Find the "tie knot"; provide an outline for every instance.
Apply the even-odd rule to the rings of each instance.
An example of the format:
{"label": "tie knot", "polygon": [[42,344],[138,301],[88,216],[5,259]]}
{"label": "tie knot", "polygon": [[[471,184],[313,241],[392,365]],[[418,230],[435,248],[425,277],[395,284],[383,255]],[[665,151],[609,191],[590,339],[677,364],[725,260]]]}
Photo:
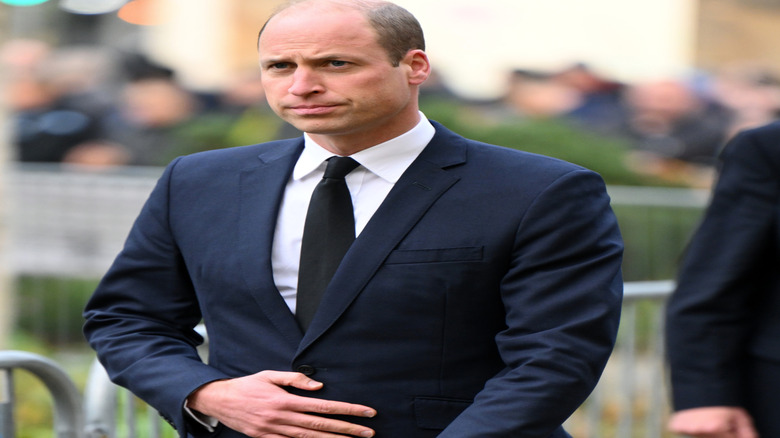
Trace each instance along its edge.
{"label": "tie knot", "polygon": [[327,166],[324,174],[324,178],[342,179],[360,164],[353,159],[348,157],[333,156],[327,160]]}

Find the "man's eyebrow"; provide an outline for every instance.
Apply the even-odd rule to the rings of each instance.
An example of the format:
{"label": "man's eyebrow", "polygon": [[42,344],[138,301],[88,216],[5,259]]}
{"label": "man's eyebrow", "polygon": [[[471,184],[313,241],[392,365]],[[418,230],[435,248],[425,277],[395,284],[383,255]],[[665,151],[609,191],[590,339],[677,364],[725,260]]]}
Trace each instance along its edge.
{"label": "man's eyebrow", "polygon": [[[361,57],[351,54],[339,53],[335,52],[333,53],[325,53],[310,57],[306,56],[300,62],[316,64],[334,60],[342,60],[354,62]],[[299,63],[291,57],[281,56],[270,56],[267,58],[260,57],[259,61],[260,65],[272,65],[278,63]]]}
{"label": "man's eyebrow", "polygon": [[259,61],[261,65],[268,65],[278,63],[284,63],[291,62],[287,59],[289,58],[279,57],[275,57],[263,58],[261,57]]}
{"label": "man's eyebrow", "polygon": [[354,55],[350,55],[339,53],[327,53],[318,56],[314,59],[322,60],[337,59],[353,58],[356,56]]}

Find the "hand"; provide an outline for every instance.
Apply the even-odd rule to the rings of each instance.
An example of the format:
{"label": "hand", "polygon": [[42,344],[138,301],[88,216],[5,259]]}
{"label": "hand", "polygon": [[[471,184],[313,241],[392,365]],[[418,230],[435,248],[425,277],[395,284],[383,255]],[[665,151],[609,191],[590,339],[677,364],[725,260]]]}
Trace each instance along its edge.
{"label": "hand", "polygon": [[758,434],[753,426],[751,417],[744,409],[737,407],[722,407],[718,406],[687,409],[676,412],[671,418],[668,424],[669,430],[674,433],[703,438],[758,438]]}
{"label": "hand", "polygon": [[265,371],[245,377],[211,382],[199,388],[190,395],[187,402],[189,407],[201,413],[215,418],[228,427],[251,437],[276,438],[285,437],[328,438],[337,437],[374,437],[374,431],[366,427],[339,420],[323,417],[315,414],[344,415],[368,418],[377,415],[375,410],[365,406],[328,400],[297,396],[289,393],[283,388],[288,386],[304,390],[315,391],[323,387],[322,383],[313,380],[300,373],[271,371]]}

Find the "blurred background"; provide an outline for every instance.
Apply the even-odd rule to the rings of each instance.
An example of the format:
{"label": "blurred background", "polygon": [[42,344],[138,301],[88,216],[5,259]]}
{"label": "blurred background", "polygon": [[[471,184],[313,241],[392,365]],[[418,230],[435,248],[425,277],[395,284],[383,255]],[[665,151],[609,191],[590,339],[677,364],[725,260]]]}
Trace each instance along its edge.
{"label": "blurred background", "polygon": [[[572,422],[574,436],[665,436],[661,425],[667,413],[659,314],[687,240],[698,221],[716,173],[717,153],[734,132],[776,120],[780,107],[780,0],[448,0],[397,0],[422,22],[435,74],[422,90],[421,106],[426,115],[469,137],[500,145],[555,156],[596,170],[606,179],[626,242],[625,279],[631,284],[618,349],[599,390]],[[256,33],[280,0],[0,0],[0,333],[0,348],[35,352],[61,363],[81,389],[86,385],[86,371],[93,358],[80,335],[81,307],[120,247],[133,220],[165,164],[178,155],[301,135],[274,116],[264,101],[256,58]],[[51,400],[34,379],[23,374],[17,384],[19,437],[51,436]]]}

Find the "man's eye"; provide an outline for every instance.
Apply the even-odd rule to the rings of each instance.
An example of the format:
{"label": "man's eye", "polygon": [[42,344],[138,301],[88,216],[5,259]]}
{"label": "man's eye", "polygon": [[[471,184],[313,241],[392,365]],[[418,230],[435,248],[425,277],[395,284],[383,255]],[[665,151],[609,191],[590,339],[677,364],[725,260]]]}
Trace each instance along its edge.
{"label": "man's eye", "polygon": [[331,62],[330,60],[330,64],[335,67],[342,67],[347,65],[348,63],[345,61],[336,60],[332,60]]}
{"label": "man's eye", "polygon": [[279,63],[276,63],[269,65],[269,69],[284,69],[289,67],[289,63],[281,62],[277,62]]}

